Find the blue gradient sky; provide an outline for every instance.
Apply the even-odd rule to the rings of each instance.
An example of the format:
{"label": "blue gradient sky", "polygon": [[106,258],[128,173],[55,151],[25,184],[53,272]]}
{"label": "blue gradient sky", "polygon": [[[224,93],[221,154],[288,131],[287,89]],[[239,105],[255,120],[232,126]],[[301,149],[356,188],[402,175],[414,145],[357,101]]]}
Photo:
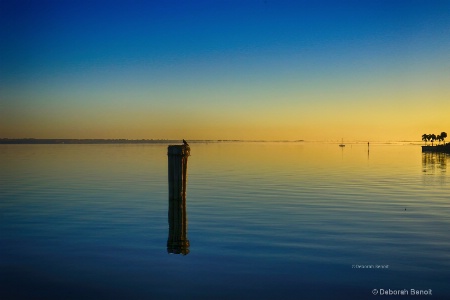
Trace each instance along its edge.
{"label": "blue gradient sky", "polygon": [[0,137],[73,138],[278,139],[337,140],[419,140],[423,133],[439,133],[450,129],[450,1],[149,1],[17,1],[1,0],[0,8]]}

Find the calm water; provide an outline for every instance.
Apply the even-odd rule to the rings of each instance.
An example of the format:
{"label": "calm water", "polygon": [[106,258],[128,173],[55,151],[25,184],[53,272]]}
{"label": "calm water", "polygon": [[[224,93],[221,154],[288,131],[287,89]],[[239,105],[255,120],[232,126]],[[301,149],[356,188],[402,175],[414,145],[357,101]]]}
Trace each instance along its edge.
{"label": "calm water", "polygon": [[188,165],[187,205],[189,255],[168,254],[166,246],[168,235],[167,145],[0,145],[0,299],[374,299],[387,297],[371,295],[373,290],[379,293],[390,290],[432,290],[432,295],[423,299],[450,299],[450,176],[447,171],[450,155],[422,154],[418,145],[371,145],[369,154],[366,144],[348,145],[343,150],[334,144],[292,143],[212,143],[192,145]]}

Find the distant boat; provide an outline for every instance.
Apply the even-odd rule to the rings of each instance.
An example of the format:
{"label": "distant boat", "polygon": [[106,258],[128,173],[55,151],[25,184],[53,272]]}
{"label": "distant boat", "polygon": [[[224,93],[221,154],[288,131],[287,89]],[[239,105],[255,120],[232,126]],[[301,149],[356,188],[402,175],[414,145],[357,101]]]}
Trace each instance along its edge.
{"label": "distant boat", "polygon": [[345,144],[343,142],[343,138],[340,145],[339,143],[339,147],[345,147]]}

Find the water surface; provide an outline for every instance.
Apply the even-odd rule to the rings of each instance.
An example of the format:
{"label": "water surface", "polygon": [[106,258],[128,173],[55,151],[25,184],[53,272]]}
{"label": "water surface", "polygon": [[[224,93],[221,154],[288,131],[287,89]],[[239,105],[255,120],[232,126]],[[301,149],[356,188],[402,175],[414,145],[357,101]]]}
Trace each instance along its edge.
{"label": "water surface", "polygon": [[450,227],[450,177],[446,171],[450,156],[443,154],[422,154],[418,145],[382,144],[356,144],[340,148],[335,144],[297,143],[193,143],[188,163],[187,210],[189,246],[189,255],[167,254],[168,218],[167,145],[0,145],[0,282],[2,299],[213,299],[375,299],[372,290],[432,290],[432,299],[450,299],[450,243],[448,231]]}

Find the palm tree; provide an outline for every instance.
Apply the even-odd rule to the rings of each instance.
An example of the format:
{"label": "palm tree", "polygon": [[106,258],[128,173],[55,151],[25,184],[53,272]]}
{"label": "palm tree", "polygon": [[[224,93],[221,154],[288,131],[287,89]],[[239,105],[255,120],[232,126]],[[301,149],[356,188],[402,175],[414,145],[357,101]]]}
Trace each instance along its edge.
{"label": "palm tree", "polygon": [[432,136],[431,134],[427,134],[426,138],[427,136],[427,141],[430,141]]}
{"label": "palm tree", "polygon": [[433,147],[433,144],[436,139],[436,135],[435,134],[431,134],[430,136],[432,144]]}
{"label": "palm tree", "polygon": [[440,146],[440,143],[442,139],[441,135],[437,135],[436,138],[438,141]]}
{"label": "palm tree", "polygon": [[441,138],[444,142],[445,145],[445,138],[447,137],[447,133],[445,132],[441,132],[440,137],[441,135]]}
{"label": "palm tree", "polygon": [[422,140],[425,142],[425,146],[428,138],[428,135],[427,134],[423,134],[422,136]]}

